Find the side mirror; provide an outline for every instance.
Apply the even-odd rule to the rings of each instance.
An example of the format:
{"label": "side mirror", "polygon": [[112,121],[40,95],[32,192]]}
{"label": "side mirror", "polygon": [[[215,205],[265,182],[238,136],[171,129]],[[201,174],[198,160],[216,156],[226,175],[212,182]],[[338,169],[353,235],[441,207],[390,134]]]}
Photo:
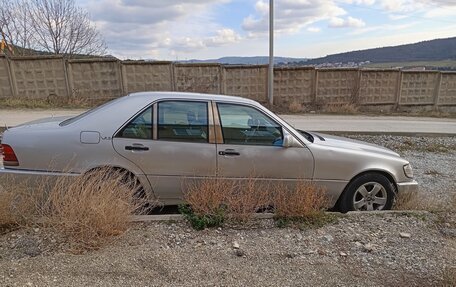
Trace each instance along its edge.
{"label": "side mirror", "polygon": [[287,148],[292,146],[294,141],[294,140],[293,136],[289,134],[285,134],[283,140],[282,147],[283,147]]}

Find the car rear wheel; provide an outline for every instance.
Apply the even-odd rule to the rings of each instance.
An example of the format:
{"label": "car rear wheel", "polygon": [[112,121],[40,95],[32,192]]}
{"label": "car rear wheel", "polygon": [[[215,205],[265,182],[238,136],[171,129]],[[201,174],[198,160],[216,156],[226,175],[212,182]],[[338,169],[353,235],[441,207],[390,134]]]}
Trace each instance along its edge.
{"label": "car rear wheel", "polygon": [[346,188],[346,189],[341,198],[339,207],[341,212],[356,211],[363,211],[386,210],[391,209],[395,195],[395,188],[393,183],[391,183],[389,179],[383,175],[378,173],[368,173],[360,176],[351,181]]}

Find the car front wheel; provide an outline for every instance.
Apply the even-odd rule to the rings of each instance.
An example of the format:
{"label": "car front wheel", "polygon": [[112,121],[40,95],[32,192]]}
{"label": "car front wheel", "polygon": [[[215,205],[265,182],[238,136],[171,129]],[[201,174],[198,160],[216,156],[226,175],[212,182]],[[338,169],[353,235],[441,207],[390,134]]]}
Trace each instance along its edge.
{"label": "car front wheel", "polygon": [[391,209],[395,195],[395,188],[388,178],[381,174],[375,173],[369,173],[359,176],[350,182],[342,196],[339,207],[341,212],[356,211],[363,211],[386,210]]}

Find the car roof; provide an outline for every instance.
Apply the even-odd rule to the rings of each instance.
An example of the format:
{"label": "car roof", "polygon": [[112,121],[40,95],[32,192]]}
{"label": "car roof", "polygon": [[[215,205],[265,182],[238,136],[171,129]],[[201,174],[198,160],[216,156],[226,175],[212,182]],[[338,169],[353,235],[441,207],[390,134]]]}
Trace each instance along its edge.
{"label": "car roof", "polygon": [[244,103],[255,104],[259,104],[256,101],[249,99],[241,97],[235,96],[222,95],[210,94],[197,93],[183,92],[137,92],[135,93],[131,93],[126,97],[144,98],[144,100],[149,100],[154,99],[153,100],[173,98],[180,99],[197,99],[204,100],[225,101],[234,101]]}

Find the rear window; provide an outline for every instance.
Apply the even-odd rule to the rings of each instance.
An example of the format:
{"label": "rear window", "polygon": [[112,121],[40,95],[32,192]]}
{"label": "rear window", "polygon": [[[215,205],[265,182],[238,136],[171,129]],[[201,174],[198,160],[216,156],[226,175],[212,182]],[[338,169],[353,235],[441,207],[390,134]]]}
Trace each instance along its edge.
{"label": "rear window", "polygon": [[122,98],[118,98],[105,103],[99,106],[89,110],[81,114],[71,118],[65,120],[60,123],[59,126],[66,126],[75,122],[85,117],[90,114],[91,114],[116,102]]}

